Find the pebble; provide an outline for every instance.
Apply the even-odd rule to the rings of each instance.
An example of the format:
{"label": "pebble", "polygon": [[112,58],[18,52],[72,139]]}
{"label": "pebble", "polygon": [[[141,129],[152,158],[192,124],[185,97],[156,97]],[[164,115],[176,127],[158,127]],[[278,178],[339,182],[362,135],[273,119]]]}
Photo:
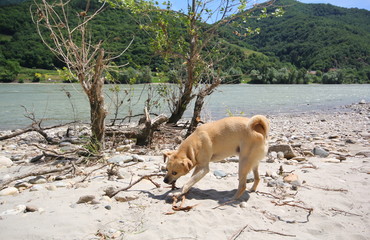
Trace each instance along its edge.
{"label": "pebble", "polygon": [[304,157],[295,157],[290,160],[294,160],[298,162],[302,162],[308,160]]}
{"label": "pebble", "polygon": [[14,187],[19,188],[27,188],[25,189],[32,187],[32,184],[28,182],[24,182],[26,181],[22,182],[16,183]]}
{"label": "pebble", "polygon": [[361,155],[366,157],[370,157],[370,151],[362,151],[358,152],[355,154],[356,156]]}
{"label": "pebble", "polygon": [[106,205],[105,208],[105,209],[110,210],[111,210],[111,206],[110,205]]}
{"label": "pebble", "polygon": [[30,189],[30,191],[41,191],[45,189],[43,186],[39,185],[33,185]]}
{"label": "pebble", "polygon": [[295,157],[296,155],[291,145],[285,144],[280,144],[276,145],[270,146],[268,151],[271,152],[273,151],[278,152],[283,152],[284,154],[284,158],[290,159],[291,158]]}
{"label": "pebble", "polygon": [[15,195],[19,193],[18,189],[15,187],[9,187],[7,188],[6,188],[0,191],[0,196],[4,196]]}
{"label": "pebble", "polygon": [[4,216],[5,215],[15,215],[20,213],[24,213],[26,209],[26,205],[17,205],[14,209],[10,209],[5,211],[0,214],[0,215]]}
{"label": "pebble", "polygon": [[122,146],[118,146],[116,149],[116,151],[121,152],[126,152],[130,150],[131,150],[131,146],[129,145],[120,145]]}
{"label": "pebble", "polygon": [[247,202],[241,202],[239,206],[241,207],[239,208],[247,208],[248,206]]}
{"label": "pebble", "polygon": [[282,152],[278,152],[277,154],[277,158],[281,160],[284,159],[284,153]]}
{"label": "pebble", "polygon": [[255,182],[254,181],[254,175],[251,171],[247,176],[247,183]]}
{"label": "pebble", "polygon": [[37,177],[30,179],[28,182],[32,184],[43,184],[47,182],[46,178],[42,176],[37,176]]}
{"label": "pebble", "polygon": [[95,198],[95,196],[93,195],[87,195],[80,197],[78,201],[77,200],[77,204],[85,203],[93,201]]}
{"label": "pebble", "polygon": [[144,162],[145,160],[145,158],[136,154],[134,154],[133,156],[132,154],[133,161],[138,162]]}
{"label": "pebble", "polygon": [[57,188],[54,184],[50,184],[50,185],[45,186],[46,189],[50,191],[54,191],[58,189]]}
{"label": "pebble", "polygon": [[288,175],[283,178],[284,182],[290,183],[298,180],[298,175],[297,175],[293,173],[292,173]]}
{"label": "pebble", "polygon": [[227,173],[222,170],[216,170],[213,172],[215,174],[213,175],[219,178],[222,178],[227,176]]}
{"label": "pebble", "polygon": [[25,211],[28,212],[33,212],[38,211],[38,208],[36,206],[32,205],[27,205]]}
{"label": "pebble", "polygon": [[328,152],[325,150],[319,147],[315,147],[313,150],[313,154],[316,155],[317,155],[324,158],[328,156],[329,156],[329,152]]}
{"label": "pebble", "polygon": [[0,167],[8,167],[12,165],[13,165],[13,161],[10,159],[4,156],[0,156]]}
{"label": "pebble", "polygon": [[124,193],[122,192],[120,193],[114,197],[115,200],[119,202],[126,202],[138,199],[139,197],[139,196],[128,193]]}
{"label": "pebble", "polygon": [[108,160],[109,163],[117,164],[118,165],[122,165],[123,163],[127,163],[133,161],[133,157],[129,155],[118,155],[116,156],[115,156],[109,159]]}

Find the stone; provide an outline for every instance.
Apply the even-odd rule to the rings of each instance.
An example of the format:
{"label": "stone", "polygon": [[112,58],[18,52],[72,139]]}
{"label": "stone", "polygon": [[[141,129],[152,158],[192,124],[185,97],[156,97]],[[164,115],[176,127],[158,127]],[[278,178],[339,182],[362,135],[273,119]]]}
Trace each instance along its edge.
{"label": "stone", "polygon": [[27,205],[25,211],[28,212],[33,212],[38,211],[38,208],[36,206],[32,205]]}
{"label": "stone", "polygon": [[366,150],[358,152],[354,155],[358,156],[361,155],[366,157],[370,157],[370,151]]}
{"label": "stone", "polygon": [[126,163],[133,161],[133,157],[128,155],[119,155],[115,156],[109,159],[108,162],[111,163],[119,165],[123,165],[121,164]]}
{"label": "stone", "polygon": [[110,205],[106,205],[105,208],[105,209],[110,210],[111,210],[111,206]]}
{"label": "stone", "polygon": [[131,150],[131,146],[129,145],[120,145],[122,146],[118,146],[116,149],[117,151],[122,152],[126,152],[130,150]]}
{"label": "stone", "polygon": [[39,185],[33,185],[30,189],[30,191],[41,191],[45,189],[43,186]]}
{"label": "stone", "polygon": [[291,145],[285,144],[280,144],[276,145],[270,146],[268,152],[274,152],[272,151],[279,152],[283,152],[284,154],[284,158],[289,159],[295,157],[296,155]]}
{"label": "stone", "polygon": [[59,147],[64,147],[72,145],[72,143],[68,141],[64,141],[59,143]]}
{"label": "stone", "polygon": [[272,177],[272,171],[270,170],[266,170],[265,176],[268,177]]}
{"label": "stone", "polygon": [[276,159],[278,156],[277,152],[273,151],[271,152],[269,152],[268,157],[274,159]]}
{"label": "stone", "polygon": [[32,184],[43,184],[47,182],[46,178],[42,176],[37,176],[37,177],[30,179],[28,182]]}
{"label": "stone", "polygon": [[134,154],[133,156],[132,154],[133,161],[138,162],[144,162],[145,160],[145,158],[136,154]]}
{"label": "stone", "polygon": [[80,197],[78,201],[77,200],[77,204],[86,203],[93,201],[95,198],[95,196],[93,195],[87,195]]}
{"label": "stone", "polygon": [[0,196],[4,196],[15,195],[19,193],[18,189],[15,187],[7,187],[9,188],[2,189],[0,192]]}
{"label": "stone", "polygon": [[214,173],[215,176],[219,178],[222,178],[227,176],[227,173],[221,170],[215,170]]}
{"label": "stone", "polygon": [[248,205],[247,202],[241,202],[239,206],[241,207],[239,208],[247,208]]}
{"label": "stone", "polygon": [[17,205],[14,209],[10,209],[5,211],[0,214],[0,215],[4,216],[5,215],[15,215],[20,213],[24,213],[26,209],[26,206],[24,205]]}
{"label": "stone", "polygon": [[303,151],[303,155],[310,157],[313,157],[314,156],[313,152],[309,151]]}
{"label": "stone", "polygon": [[254,181],[254,175],[251,171],[247,176],[247,183],[255,182]]}
{"label": "stone", "polygon": [[283,152],[278,152],[277,154],[277,158],[281,160],[284,159],[284,155],[285,156]]}
{"label": "stone", "polygon": [[324,158],[328,156],[329,156],[329,152],[328,152],[325,150],[319,147],[315,147],[313,150],[313,154],[316,155],[317,155]]}
{"label": "stone", "polygon": [[283,178],[284,182],[290,183],[296,181],[298,181],[298,175],[293,173],[292,173],[288,175]]}
{"label": "stone", "polygon": [[32,184],[27,182],[18,182],[20,183],[16,183],[14,187],[19,188],[17,189],[22,188],[27,188],[25,189],[32,187]]}
{"label": "stone", "polygon": [[23,159],[24,155],[18,154],[16,155],[14,155],[9,158],[13,161],[19,161]]}
{"label": "stone", "polygon": [[352,139],[346,139],[345,142],[347,144],[354,144],[357,142]]}
{"label": "stone", "polygon": [[54,184],[49,185],[45,186],[46,189],[50,191],[54,191],[58,189],[57,188]]}
{"label": "stone", "polygon": [[114,198],[116,201],[121,202],[126,202],[138,199],[140,197],[138,196],[133,194],[121,192],[122,193],[117,194]]}
{"label": "stone", "polygon": [[0,167],[8,167],[12,165],[13,165],[13,161],[10,159],[4,156],[0,156]]}
{"label": "stone", "polygon": [[360,104],[366,104],[366,102],[363,98],[359,103]]}
{"label": "stone", "polygon": [[304,157],[295,157],[290,160],[294,160],[298,162],[302,162],[308,160]]}

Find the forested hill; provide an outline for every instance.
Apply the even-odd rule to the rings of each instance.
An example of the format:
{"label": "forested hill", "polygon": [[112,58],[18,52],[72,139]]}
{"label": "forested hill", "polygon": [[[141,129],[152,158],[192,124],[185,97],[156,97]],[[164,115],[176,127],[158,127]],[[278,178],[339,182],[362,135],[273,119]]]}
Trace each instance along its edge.
{"label": "forested hill", "polygon": [[[243,23],[241,19],[235,19],[244,27],[261,28],[260,33],[245,37],[236,35],[234,31],[241,31],[240,28],[229,26],[220,30],[217,40],[221,40],[227,48],[222,68],[226,75],[241,75],[244,80],[259,83],[305,83],[312,82],[335,83],[351,83],[370,82],[370,12],[365,10],[341,8],[325,4],[304,4],[294,0],[277,0],[276,4],[284,7],[285,13],[283,17],[266,18],[259,20],[252,18]],[[0,81],[9,81],[8,77],[2,78],[2,72],[15,72],[18,64],[23,67],[32,68],[54,69],[63,66],[42,43],[31,20],[29,7],[32,1],[28,0],[21,3],[4,6],[0,6]],[[136,19],[126,12],[109,8],[100,14],[91,24],[93,37],[104,41],[106,49],[112,54],[117,53],[126,48],[131,39],[135,36],[135,40],[126,53],[118,60],[117,64],[130,63],[129,67],[139,69],[147,65],[154,71],[168,72],[168,68],[163,60],[150,49],[150,37],[138,27]],[[74,10],[83,9],[81,1],[72,1]],[[240,82],[241,80],[231,79],[231,82]],[[306,73],[311,70],[311,74]]]}
{"label": "forested hill", "polygon": [[328,4],[304,4],[294,0],[278,0],[275,5],[283,6],[285,12],[284,16],[277,18],[267,18],[259,20],[252,20],[242,25],[251,28],[259,27],[261,30],[260,34],[249,37],[239,37],[231,33],[239,28],[229,28],[224,30],[224,36],[234,43],[240,45],[247,43],[265,54],[272,54],[279,57],[281,61],[289,62],[300,68],[301,67],[311,70],[316,70],[327,71],[333,68],[350,68],[358,70],[369,69],[370,59],[370,11],[358,9],[354,8],[350,9],[338,7]]}

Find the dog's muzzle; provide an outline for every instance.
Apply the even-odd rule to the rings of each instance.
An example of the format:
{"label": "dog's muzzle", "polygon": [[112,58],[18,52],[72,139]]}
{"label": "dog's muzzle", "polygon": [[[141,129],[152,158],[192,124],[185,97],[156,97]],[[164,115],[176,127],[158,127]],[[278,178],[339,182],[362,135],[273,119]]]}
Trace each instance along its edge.
{"label": "dog's muzzle", "polygon": [[171,179],[167,176],[166,176],[163,181],[164,183],[168,184],[172,184],[177,181],[175,180],[169,180]]}

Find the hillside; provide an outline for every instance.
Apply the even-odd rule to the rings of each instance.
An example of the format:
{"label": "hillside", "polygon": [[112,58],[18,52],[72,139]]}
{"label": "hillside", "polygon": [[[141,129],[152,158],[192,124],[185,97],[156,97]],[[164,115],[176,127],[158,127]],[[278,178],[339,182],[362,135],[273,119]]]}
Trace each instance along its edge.
{"label": "hillside", "polygon": [[[269,55],[275,55],[282,61],[290,62],[299,68],[305,68],[309,70],[320,70],[325,72],[333,68],[349,68],[362,71],[369,71],[370,55],[370,17],[370,11],[355,9],[349,9],[338,7],[328,4],[304,4],[294,0],[278,0],[276,4],[284,7],[285,13],[283,17],[277,18],[267,18],[259,20],[252,19],[246,23],[242,24],[243,27],[261,27],[260,34],[245,38],[236,36],[231,32],[241,28],[229,28],[223,30],[223,35],[235,44],[240,45],[246,44],[254,46],[255,49]],[[241,19],[236,21],[241,24]]]}
{"label": "hillside", "polygon": [[[251,19],[242,27],[260,27],[262,33],[242,38],[232,33],[240,28],[229,27],[221,29],[217,41],[222,43],[222,53],[226,56],[223,63],[219,66],[225,75],[242,75],[245,80],[251,80],[255,83],[307,83],[312,82],[335,83],[353,83],[370,82],[370,41],[370,18],[369,11],[354,9],[346,9],[323,4],[303,4],[294,0],[278,0],[276,5],[283,5],[286,12],[284,16],[279,18],[268,18],[260,20]],[[17,69],[17,65],[28,68],[56,69],[64,66],[42,43],[31,20],[29,8],[32,1],[26,1],[19,4],[0,7],[0,70]],[[128,62],[130,67],[138,69],[148,65],[152,71],[167,71],[172,68],[150,48],[150,36],[138,28],[137,21],[128,12],[108,8],[97,17],[91,24],[92,33],[94,38],[104,41],[104,47],[111,55],[116,54],[126,48],[131,39],[136,39],[124,55],[115,61],[120,65]],[[80,1],[73,1],[72,11],[78,12],[83,9]],[[240,82],[242,78],[228,80],[227,82]],[[307,74],[307,69],[318,74]],[[339,68],[341,71],[332,71]]]}

